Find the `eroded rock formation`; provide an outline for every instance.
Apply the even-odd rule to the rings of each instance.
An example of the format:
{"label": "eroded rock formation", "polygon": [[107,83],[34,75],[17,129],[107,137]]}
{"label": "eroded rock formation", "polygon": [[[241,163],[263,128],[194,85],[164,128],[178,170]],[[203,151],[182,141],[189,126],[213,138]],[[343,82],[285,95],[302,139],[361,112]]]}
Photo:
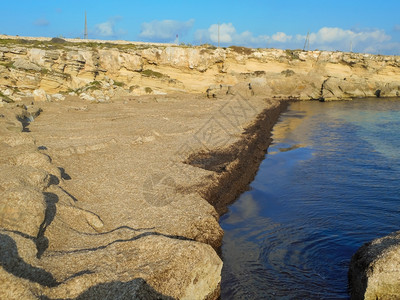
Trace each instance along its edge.
{"label": "eroded rock formation", "polygon": [[240,47],[218,48],[208,45],[192,47],[169,45],[156,45],[127,43],[121,44],[79,42],[52,43],[47,39],[29,41],[2,36],[0,51],[0,90],[10,98],[15,99],[32,94],[36,90],[40,89],[51,95],[61,92],[81,95],[82,99],[106,101],[114,97],[175,92],[206,93],[215,98],[220,91],[215,92],[215,86],[231,86],[241,83],[252,86],[252,92],[262,96],[301,99],[337,100],[358,97],[395,97],[400,95],[400,58],[395,56],[384,56],[367,54],[319,51],[281,50],[273,49],[249,49]]}

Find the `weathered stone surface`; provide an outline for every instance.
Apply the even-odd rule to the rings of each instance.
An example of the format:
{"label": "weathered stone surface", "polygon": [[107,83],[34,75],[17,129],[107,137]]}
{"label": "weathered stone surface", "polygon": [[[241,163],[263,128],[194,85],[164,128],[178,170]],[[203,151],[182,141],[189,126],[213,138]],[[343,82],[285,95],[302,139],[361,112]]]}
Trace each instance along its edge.
{"label": "weathered stone surface", "polygon": [[350,264],[349,277],[351,296],[352,299],[398,299],[400,295],[400,232],[396,232],[383,238],[379,238],[362,246],[353,256]]}
{"label": "weathered stone surface", "polygon": [[65,96],[61,94],[58,93],[56,94],[51,95],[51,98],[57,101],[61,101],[65,100]]}
{"label": "weathered stone surface", "polygon": [[0,227],[7,230],[20,232],[33,238],[38,236],[40,225],[44,222],[46,206],[44,195],[40,191],[21,185],[12,189],[8,189],[4,192],[0,192]]}
{"label": "weathered stone surface", "polygon": [[[215,86],[233,86],[239,83],[252,84],[254,95],[307,100],[312,99],[339,100],[378,94],[382,97],[397,97],[400,93],[400,58],[393,56],[380,56],[367,54],[321,51],[281,50],[275,49],[249,49],[241,47],[231,47],[226,49],[211,47],[180,47],[168,45],[162,47],[158,45],[142,47],[140,44],[130,47],[118,48],[118,41],[105,47],[66,46],[58,50],[48,50],[31,47],[2,47],[0,53],[7,54],[7,68],[0,65],[0,85],[7,86],[18,85],[21,91],[27,95],[36,89],[44,89],[49,95],[62,91],[75,90],[79,94],[86,85],[94,81],[102,82],[101,89],[105,95],[112,97],[112,89],[106,85],[111,80],[125,84],[126,88],[133,86],[138,86],[130,94],[118,95],[126,97],[148,93],[157,94],[180,91],[195,93],[204,93],[209,89],[213,90]],[[145,72],[152,69],[152,75]]]}
{"label": "weathered stone surface", "polygon": [[[213,172],[182,163],[186,155],[183,147],[203,148],[192,135],[208,121],[211,111],[236,137],[240,136],[240,127],[232,126],[218,111],[226,100],[218,99],[213,101],[200,97],[193,101],[185,95],[173,96],[150,96],[134,101],[84,105],[79,99],[40,103],[43,111],[38,118],[38,105],[11,106],[4,110],[0,123],[0,152],[0,191],[3,201],[0,241],[4,248],[2,261],[6,261],[0,274],[1,281],[11,289],[2,292],[5,298],[31,298],[41,294],[52,299],[81,297],[106,298],[129,294],[190,299],[216,298],[218,294],[222,263],[215,250],[221,245],[222,231],[218,224],[218,213],[198,192],[199,185],[215,181]],[[256,97],[252,102],[259,112],[265,107],[265,101]],[[35,115],[34,121],[21,126],[20,121]],[[164,178],[164,173],[168,175],[164,185],[153,185]],[[192,110],[190,104],[197,103],[201,109]],[[241,121],[243,126],[251,120],[244,117]],[[20,133],[25,127],[31,131]],[[15,216],[7,219],[5,215]]]}
{"label": "weathered stone surface", "polygon": [[33,91],[33,97],[35,101],[48,101],[50,99],[46,93],[43,89],[37,89]]}
{"label": "weathered stone surface", "polygon": [[81,99],[89,101],[95,101],[96,99],[96,98],[86,93],[81,93],[80,96]]}
{"label": "weathered stone surface", "polygon": [[13,64],[14,67],[19,69],[36,71],[40,71],[41,69],[39,66],[27,60],[22,58],[19,58],[15,60]]}
{"label": "weathered stone surface", "polygon": [[367,80],[363,78],[359,78],[352,76],[346,78],[341,78],[331,77],[324,81],[322,88],[321,99],[322,97],[325,101],[334,100],[351,100],[352,98],[375,97],[375,90],[371,87],[371,83]]}

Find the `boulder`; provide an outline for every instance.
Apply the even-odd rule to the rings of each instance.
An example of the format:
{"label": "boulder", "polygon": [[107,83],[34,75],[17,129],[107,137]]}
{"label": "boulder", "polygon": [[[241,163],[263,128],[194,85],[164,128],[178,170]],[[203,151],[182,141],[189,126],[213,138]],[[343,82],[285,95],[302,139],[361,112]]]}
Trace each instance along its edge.
{"label": "boulder", "polygon": [[98,90],[94,90],[92,93],[92,95],[95,99],[100,100],[105,100],[105,96],[103,92],[104,91]]}
{"label": "boulder", "polygon": [[89,101],[95,101],[96,99],[92,96],[86,93],[81,93],[79,96],[81,99]]}
{"label": "boulder", "polygon": [[12,96],[13,92],[12,90],[8,88],[9,89],[7,89],[3,91],[2,90],[3,95],[8,96]]}
{"label": "boulder", "polygon": [[62,101],[65,100],[65,96],[61,94],[57,93],[58,94],[54,94],[51,96],[54,100],[58,101]]}
{"label": "boulder", "polygon": [[42,89],[37,89],[33,91],[34,102],[35,101],[49,101],[51,100],[50,96],[46,94],[46,92]]}
{"label": "boulder", "polygon": [[400,231],[399,231],[382,238],[379,238],[363,245],[353,256],[350,263],[349,276],[349,283],[352,299],[400,299]]}

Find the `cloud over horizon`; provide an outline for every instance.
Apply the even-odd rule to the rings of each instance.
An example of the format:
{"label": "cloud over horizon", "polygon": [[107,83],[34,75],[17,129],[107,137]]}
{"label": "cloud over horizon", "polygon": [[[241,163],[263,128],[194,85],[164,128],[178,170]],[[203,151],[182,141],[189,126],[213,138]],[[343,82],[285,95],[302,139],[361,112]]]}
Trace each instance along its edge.
{"label": "cloud over horizon", "polygon": [[165,20],[155,20],[151,22],[145,22],[141,24],[141,29],[139,37],[145,39],[149,41],[158,42],[170,42],[175,40],[178,33],[179,37],[186,35],[189,30],[193,27],[195,20],[191,19],[187,21]]}
{"label": "cloud over horizon", "polygon": [[[390,35],[386,34],[384,30],[377,29],[369,30],[349,30],[336,27],[324,27],[315,32],[309,34],[310,49],[351,51],[377,53],[381,51],[395,50],[398,45],[397,43],[389,43],[391,39]],[[221,24],[213,24],[207,29],[203,29],[197,30],[194,37],[196,42],[218,44],[218,25],[219,27],[219,41],[222,46],[227,46],[234,45],[252,47],[270,47],[281,48],[302,49],[306,39],[306,35],[299,34],[295,35],[291,35],[284,32],[277,32],[271,35],[254,35],[251,31],[238,32],[232,23],[225,23]]]}
{"label": "cloud over horizon", "polygon": [[[350,46],[357,51],[365,51],[365,49],[374,49],[371,47],[390,41],[391,37],[385,33],[385,31],[376,29],[372,30],[361,31],[347,30],[335,27],[323,27],[318,32],[310,33],[309,39],[311,47],[326,50],[350,50]],[[305,40],[306,36],[298,35],[295,37],[299,40]],[[375,47],[375,51],[380,50]]]}
{"label": "cloud over horizon", "polygon": [[249,31],[245,31],[241,33],[237,33],[236,29],[232,23],[223,23],[221,24],[213,24],[207,29],[200,29],[195,32],[195,38],[196,42],[203,43],[218,43],[218,38],[221,45],[227,45],[225,46],[234,45],[260,46],[261,45],[265,47],[265,45],[269,37],[265,35],[255,36]]}
{"label": "cloud over horizon", "polygon": [[124,34],[125,32],[126,31],[116,29],[116,23],[120,21],[123,18],[119,16],[115,16],[110,18],[105,22],[97,24],[94,26],[94,30],[92,33],[93,35],[101,37],[112,37],[114,38]]}

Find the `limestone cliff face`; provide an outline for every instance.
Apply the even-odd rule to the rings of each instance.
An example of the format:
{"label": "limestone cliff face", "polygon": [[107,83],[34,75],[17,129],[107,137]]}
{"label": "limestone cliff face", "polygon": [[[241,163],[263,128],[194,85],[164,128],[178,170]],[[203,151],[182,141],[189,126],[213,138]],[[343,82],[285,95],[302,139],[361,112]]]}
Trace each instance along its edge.
{"label": "limestone cliff face", "polygon": [[209,96],[216,97],[224,87],[242,84],[250,89],[251,93],[271,97],[332,100],[374,96],[391,97],[400,95],[400,57],[338,52],[265,49],[251,49],[238,47],[220,48],[209,46],[192,47],[168,45],[91,43],[78,43],[66,42],[57,44],[44,40],[40,42],[0,39],[0,91],[12,99],[24,96],[31,96],[34,90],[40,89],[49,94],[55,94],[61,92],[74,92],[89,100],[134,95],[166,93],[180,91],[194,93],[204,93],[208,90]]}

